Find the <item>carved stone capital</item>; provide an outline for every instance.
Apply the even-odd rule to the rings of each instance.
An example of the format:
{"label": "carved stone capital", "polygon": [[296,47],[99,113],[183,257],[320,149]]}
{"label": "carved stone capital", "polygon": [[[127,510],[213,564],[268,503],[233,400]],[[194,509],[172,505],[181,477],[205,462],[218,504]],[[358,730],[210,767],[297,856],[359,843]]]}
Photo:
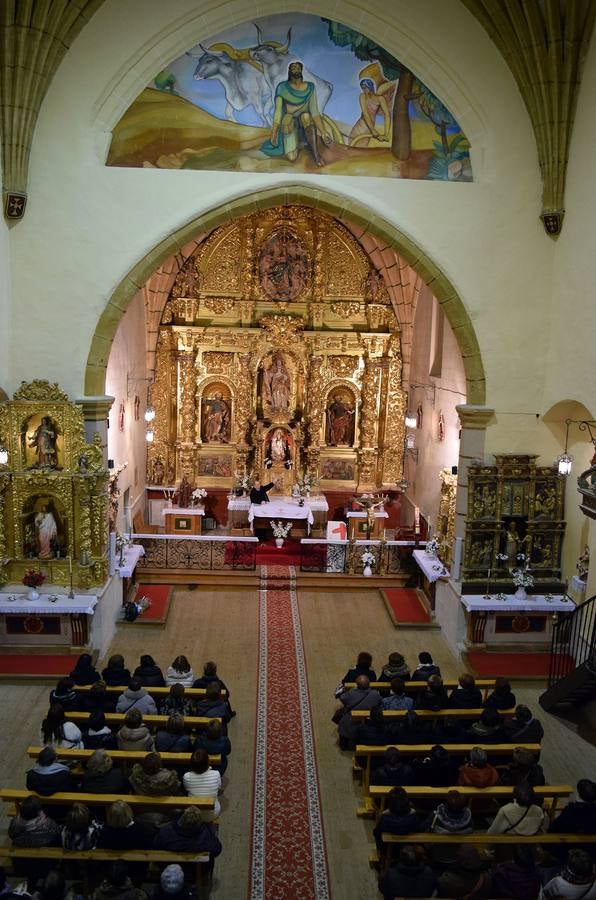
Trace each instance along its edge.
{"label": "carved stone capital", "polygon": [[455,406],[457,411],[463,428],[482,430],[486,429],[490,421],[494,417],[495,410],[484,406],[468,404]]}
{"label": "carved stone capital", "polygon": [[107,394],[102,396],[95,396],[80,398],[75,401],[77,405],[81,406],[83,414],[84,422],[90,422],[103,421],[107,418],[115,398]]}

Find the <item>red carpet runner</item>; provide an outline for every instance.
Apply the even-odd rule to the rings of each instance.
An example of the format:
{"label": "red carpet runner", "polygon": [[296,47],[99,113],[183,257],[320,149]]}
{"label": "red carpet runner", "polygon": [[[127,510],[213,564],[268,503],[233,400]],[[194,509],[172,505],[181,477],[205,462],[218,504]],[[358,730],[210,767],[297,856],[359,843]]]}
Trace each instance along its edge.
{"label": "red carpet runner", "polygon": [[261,572],[257,709],[250,900],[326,900],[330,897],[306,671],[294,569],[283,566],[262,566]]}

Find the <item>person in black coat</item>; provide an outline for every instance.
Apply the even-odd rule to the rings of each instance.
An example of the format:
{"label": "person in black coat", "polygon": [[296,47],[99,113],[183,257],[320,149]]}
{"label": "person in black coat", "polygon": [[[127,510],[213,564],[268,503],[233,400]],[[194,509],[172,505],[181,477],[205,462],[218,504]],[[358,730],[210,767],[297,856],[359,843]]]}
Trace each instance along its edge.
{"label": "person in black coat", "polygon": [[499,767],[500,781],[501,784],[515,786],[523,784],[533,787],[542,786],[546,784],[544,773],[542,767],[536,760],[535,754],[524,747],[516,747],[512,754],[512,759],[508,766]]}
{"label": "person in black coat", "polygon": [[120,654],[115,654],[110,657],[107,665],[102,671],[102,678],[107,686],[114,686],[127,687],[131,679],[130,671],[124,666],[124,657]]}
{"label": "person in black coat", "polygon": [[135,670],[133,674],[133,678],[139,681],[143,687],[161,687],[165,686],[165,680],[161,669],[155,662],[152,656],[148,654],[145,654],[140,657],[140,664]]}
{"label": "person in black coat", "polygon": [[427,681],[433,675],[441,675],[440,668],[434,664],[431,654],[425,651],[418,654],[419,665],[411,675],[411,681]]}
{"label": "person in black coat", "polygon": [[50,692],[49,701],[49,705],[60,704],[65,712],[72,711],[78,711],[80,707],[80,697],[78,693],[75,689],[75,683],[72,678],[68,677],[59,679],[55,688]]}
{"label": "person in black coat", "polygon": [[596,834],[596,784],[588,779],[581,779],[577,784],[578,801],[570,802],[552,822],[549,828],[549,832],[562,833]]}
{"label": "person in black coat", "polygon": [[427,682],[427,688],[423,691],[418,692],[416,699],[416,709],[437,710],[448,708],[449,703],[449,698],[441,677],[438,675],[431,675]]}
{"label": "person in black coat", "polygon": [[382,764],[371,772],[371,784],[396,787],[413,784],[413,773],[412,766],[403,761],[397,748],[393,747],[388,747],[384,755]]}
{"label": "person in black coat", "polygon": [[131,807],[125,801],[119,800],[109,806],[106,812],[106,822],[99,834],[97,844],[98,848],[120,850],[152,849],[155,837],[155,829],[150,826],[137,823],[134,819]]}
{"label": "person in black coat", "polygon": [[114,766],[111,758],[105,749],[97,749],[89,758],[83,778],[81,788],[84,793],[101,794],[124,794],[129,793],[130,788],[128,780],[123,773],[122,769]]}
{"label": "person in black coat", "polygon": [[387,808],[381,815],[373,831],[377,846],[380,850],[382,845],[381,837],[383,833],[387,833],[399,835],[404,835],[420,831],[422,826],[422,818],[411,806],[406,791],[401,787],[394,787],[389,795]]}
{"label": "person in black coat", "polygon": [[112,750],[117,748],[117,740],[115,735],[106,723],[105,714],[101,711],[94,711],[90,716],[88,721],[87,730],[83,736],[83,742],[85,749],[89,749],[93,750],[100,749]]}
{"label": "person in black coat", "polygon": [[171,714],[168,719],[165,730],[158,730],[155,737],[155,750],[158,752],[191,753],[193,749],[191,738],[185,731],[185,725],[183,716],[176,714]]}
{"label": "person in black coat", "polygon": [[459,686],[453,690],[449,698],[448,707],[456,709],[476,709],[482,707],[482,693],[476,686],[474,677],[471,674],[465,673],[458,678]]}
{"label": "person in black coat", "polygon": [[250,503],[257,505],[264,503],[269,502],[268,491],[272,489],[275,485],[275,483],[271,482],[265,485],[261,485],[260,479],[256,479],[250,493]]}
{"label": "person in black coat", "polygon": [[102,681],[98,681],[92,685],[88,691],[80,693],[80,710],[91,714],[95,712],[111,713],[115,711],[116,704],[118,695],[114,692],[110,694],[106,689],[106,684]]}
{"label": "person in black coat", "polygon": [[226,693],[227,697],[226,703],[227,703],[230,718],[234,718],[236,713],[231,706],[231,694],[229,688],[218,675],[216,662],[212,661],[208,661],[204,666],[203,676],[195,680],[193,684],[193,688],[206,688],[210,683],[215,682],[219,685],[221,691]]}
{"label": "person in black coat", "polygon": [[493,691],[484,702],[484,708],[494,708],[498,710],[505,710],[514,708],[516,704],[515,694],[511,690],[510,682],[505,677],[497,677],[495,680],[495,687]]}
{"label": "person in black coat", "polygon": [[377,680],[376,672],[372,669],[372,655],[367,652],[361,652],[358,654],[356,666],[348,670],[342,680],[342,684],[356,682],[357,678],[361,675],[366,676],[371,683]]}
{"label": "person in black coat", "polygon": [[369,746],[383,746],[389,742],[391,735],[391,731],[386,722],[383,715],[383,706],[380,704],[371,709],[368,718],[360,723],[354,728],[353,735],[354,745],[362,744]]}
{"label": "person in black coat", "polygon": [[211,755],[221,755],[221,764],[212,767],[220,772],[220,776],[224,774],[228,766],[228,757],[232,749],[230,739],[224,735],[221,723],[216,720],[214,720],[209,723],[206,730],[199,732],[194,745],[193,750],[202,749]]}
{"label": "person in black coat", "polygon": [[202,820],[200,811],[195,807],[188,807],[174,820],[159,828],[155,837],[154,848],[174,852],[191,851],[197,853],[209,852],[212,866],[215,858],[221,853],[222,847],[213,825]]}
{"label": "person in black coat", "polygon": [[228,705],[222,696],[218,682],[212,682],[207,686],[205,697],[197,702],[195,706],[195,715],[198,716],[212,718],[221,718],[224,734],[227,734],[227,724],[230,719],[230,713]]}
{"label": "person in black coat", "polygon": [[433,895],[436,885],[436,881],[433,869],[420,858],[415,847],[406,846],[400,848],[398,861],[387,870],[379,879],[379,889],[383,896],[384,900],[392,900],[396,897],[419,898],[429,897]]}
{"label": "person in black coat", "polygon": [[396,726],[392,742],[398,744],[408,744],[408,745],[429,743],[432,739],[434,732],[431,724],[423,721],[417,716],[415,710],[409,710],[403,718],[399,720],[399,725]]}
{"label": "person in black coat", "polygon": [[519,704],[515,710],[515,714],[512,718],[505,720],[504,725],[505,741],[511,743],[518,743],[522,744],[531,743],[540,743],[544,735],[544,731],[540,721],[533,717],[531,710],[527,706]]}
{"label": "person in black coat", "polygon": [[450,787],[457,784],[459,775],[459,764],[440,744],[432,747],[429,757],[421,759],[415,758],[412,763],[414,783],[421,786],[440,787]]}
{"label": "person in black coat", "polygon": [[58,792],[73,792],[78,790],[79,786],[78,782],[71,774],[68,766],[57,761],[56,752],[52,746],[46,746],[39,752],[36,765],[27,772],[26,781],[27,790],[47,797]]}
{"label": "person in black coat", "polygon": [[101,676],[97,670],[92,666],[92,655],[85,653],[80,656],[74,668],[70,673],[70,677],[73,681],[75,685],[81,686],[90,685],[100,681]]}

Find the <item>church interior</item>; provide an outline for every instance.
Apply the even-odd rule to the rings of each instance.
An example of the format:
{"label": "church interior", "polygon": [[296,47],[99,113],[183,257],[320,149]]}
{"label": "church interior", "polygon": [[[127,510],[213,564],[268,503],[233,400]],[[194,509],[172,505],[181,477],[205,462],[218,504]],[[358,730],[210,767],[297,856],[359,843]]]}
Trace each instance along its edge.
{"label": "church interior", "polygon": [[[310,3],[276,4],[86,0],[56,4],[18,2],[0,8],[3,214],[0,229],[0,824],[0,861],[12,886],[62,873],[63,897],[154,896],[233,898],[503,897],[596,896],[596,571],[596,432],[592,343],[596,273],[591,237],[596,199],[590,134],[596,129],[596,52],[591,44],[596,3],[468,0]],[[124,778],[122,791],[88,791],[91,754],[102,747]],[[34,790],[49,744],[73,791]],[[145,699],[146,744],[127,747],[128,692]],[[133,816],[138,844],[108,843],[115,800]],[[68,845],[69,809],[85,803],[98,831]],[[93,680],[106,681],[102,745],[89,723]],[[177,791],[136,789],[154,764],[176,772]],[[452,780],[424,780],[438,744],[452,763]],[[183,711],[184,752],[169,752],[172,710]],[[58,829],[52,837],[31,838],[31,795],[40,794],[33,821]],[[448,804],[473,825],[435,827]],[[511,781],[520,747],[536,780]],[[504,881],[509,865],[527,874],[526,892]],[[98,679],[76,680],[80,655],[87,654]],[[122,654],[127,678],[111,681],[108,660]],[[397,747],[402,777],[386,775],[390,747]],[[206,742],[217,731],[234,747],[230,757]],[[176,893],[166,883],[180,874],[198,893]],[[467,781],[469,768],[495,772],[493,782]],[[173,684],[185,684],[185,705],[169,706]],[[510,703],[495,706],[501,681],[511,684]],[[197,815],[195,844],[180,824]],[[219,791],[196,785],[217,772]],[[162,671],[143,681],[147,657]]]}

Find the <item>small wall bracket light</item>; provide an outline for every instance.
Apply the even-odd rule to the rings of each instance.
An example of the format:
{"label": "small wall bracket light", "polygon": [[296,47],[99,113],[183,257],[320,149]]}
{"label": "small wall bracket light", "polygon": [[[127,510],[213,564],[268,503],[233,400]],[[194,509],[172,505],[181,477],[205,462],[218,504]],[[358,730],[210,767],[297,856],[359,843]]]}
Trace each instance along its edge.
{"label": "small wall bracket light", "polygon": [[405,424],[406,428],[412,429],[416,428],[417,424],[417,419],[415,415],[410,412],[407,412],[405,418]]}
{"label": "small wall bracket light", "polygon": [[156,413],[154,408],[152,405],[148,405],[145,411],[144,416],[145,421],[148,423],[152,422],[156,418]]}
{"label": "small wall bracket light", "polygon": [[152,427],[148,427],[146,430],[145,438],[147,443],[152,443],[154,440],[154,430]]}

